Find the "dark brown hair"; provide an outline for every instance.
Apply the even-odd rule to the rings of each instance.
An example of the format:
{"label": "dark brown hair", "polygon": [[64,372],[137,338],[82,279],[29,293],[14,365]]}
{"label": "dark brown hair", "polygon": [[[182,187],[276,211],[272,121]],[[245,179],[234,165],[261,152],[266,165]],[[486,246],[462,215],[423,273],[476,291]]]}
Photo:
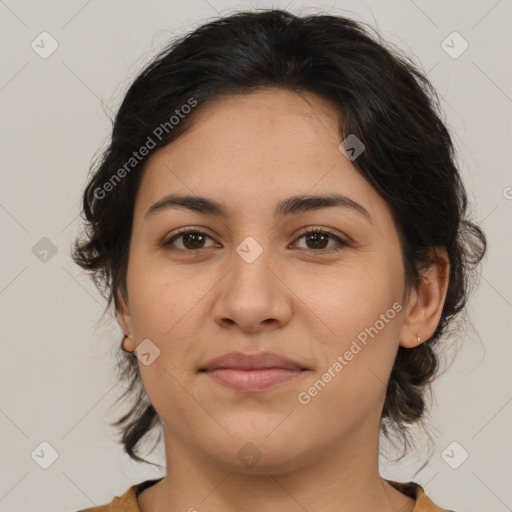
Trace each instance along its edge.
{"label": "dark brown hair", "polygon": [[[361,24],[341,16],[313,15],[298,17],[281,9],[237,13],[208,23],[169,44],[141,72],[129,88],[114,120],[110,144],[96,163],[83,196],[86,239],[76,240],[73,249],[74,261],[88,271],[107,301],[107,308],[114,302],[117,310],[119,293],[126,295],[126,276],[135,197],[147,156],[134,158],[132,152],[151,144],[153,152],[177,139],[191,124],[197,113],[208,100],[227,94],[241,94],[270,87],[312,92],[330,101],[339,112],[340,141],[352,133],[365,144],[365,151],[352,163],[390,205],[400,235],[406,282],[409,290],[419,284],[422,271],[435,261],[434,247],[445,247],[450,260],[450,280],[440,322],[431,338],[412,349],[399,348],[389,381],[382,415],[381,428],[384,434],[397,433],[407,442],[407,424],[418,422],[424,417],[426,408],[425,394],[439,369],[438,343],[455,316],[465,308],[474,270],[486,252],[486,238],[478,226],[466,219],[467,196],[456,165],[452,140],[443,122],[437,96],[426,76],[407,58],[387,46]],[[141,380],[136,357],[120,351],[121,376],[130,381],[124,395],[133,394],[133,408],[114,424],[120,428],[125,451],[135,460],[145,461],[133,451],[141,439],[161,420],[146,396]]]}

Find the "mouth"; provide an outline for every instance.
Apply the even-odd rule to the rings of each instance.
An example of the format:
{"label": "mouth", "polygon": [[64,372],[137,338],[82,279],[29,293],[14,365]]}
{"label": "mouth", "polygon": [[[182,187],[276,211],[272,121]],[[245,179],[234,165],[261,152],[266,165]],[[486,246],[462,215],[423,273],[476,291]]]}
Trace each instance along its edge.
{"label": "mouth", "polygon": [[308,368],[288,358],[267,352],[236,352],[223,355],[208,362],[199,372],[204,373],[217,383],[240,392],[256,392],[271,388],[289,381],[307,372]]}

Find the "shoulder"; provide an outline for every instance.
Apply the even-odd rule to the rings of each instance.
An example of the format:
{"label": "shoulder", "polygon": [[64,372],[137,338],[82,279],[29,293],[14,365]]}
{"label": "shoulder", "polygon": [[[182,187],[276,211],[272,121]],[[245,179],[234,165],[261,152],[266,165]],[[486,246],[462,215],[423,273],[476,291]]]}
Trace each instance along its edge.
{"label": "shoulder", "polygon": [[137,497],[144,489],[153,485],[162,479],[163,477],[155,479],[146,480],[137,484],[135,484],[130,487],[120,496],[116,495],[110,503],[76,511],[77,512],[140,512],[140,508],[138,504]]}
{"label": "shoulder", "polygon": [[130,487],[125,493],[120,496],[116,495],[110,503],[76,511],[77,512],[140,512],[137,500],[137,493],[138,487],[143,484],[137,484]]}
{"label": "shoulder", "polygon": [[387,480],[388,483],[404,494],[410,497],[415,498],[416,502],[412,512],[455,512],[455,511],[442,508],[435,504],[426,494],[422,486],[415,482],[410,482],[404,483]]}

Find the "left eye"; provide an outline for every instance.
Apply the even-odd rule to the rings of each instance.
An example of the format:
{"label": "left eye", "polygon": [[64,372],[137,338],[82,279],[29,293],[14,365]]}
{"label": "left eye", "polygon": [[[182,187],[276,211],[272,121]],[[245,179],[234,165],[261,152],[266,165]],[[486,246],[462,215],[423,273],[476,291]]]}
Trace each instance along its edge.
{"label": "left eye", "polygon": [[[308,247],[304,249],[314,252],[333,252],[341,249],[341,247],[336,247],[336,244],[332,247],[326,249],[326,244],[330,239],[336,241],[338,246],[348,246],[349,244],[334,234],[324,230],[316,229],[310,229],[300,235],[296,240],[305,239],[306,244],[313,244],[314,248]],[[202,246],[207,238],[213,240],[212,238],[205,233],[194,229],[188,229],[178,233],[162,244],[162,246],[172,249],[176,240],[181,240],[183,247],[177,247],[177,249],[189,252],[196,252],[201,249],[208,248]]]}
{"label": "left eye", "polygon": [[[305,248],[308,250],[313,251],[317,251],[325,249],[325,242],[328,242],[328,239],[335,240],[339,246],[348,246],[348,243],[347,243],[339,237],[327,231],[316,229],[310,229],[298,237],[297,241],[305,237],[306,243],[311,243],[317,246],[313,248]],[[336,243],[335,246],[321,252],[331,252],[336,251],[341,249],[341,247],[336,247]]]}

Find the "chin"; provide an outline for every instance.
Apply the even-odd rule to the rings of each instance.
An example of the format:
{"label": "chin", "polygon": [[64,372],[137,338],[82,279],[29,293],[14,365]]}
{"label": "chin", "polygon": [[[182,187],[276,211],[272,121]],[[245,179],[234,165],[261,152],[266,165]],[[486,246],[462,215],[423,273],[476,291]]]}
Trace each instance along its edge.
{"label": "chin", "polygon": [[222,440],[210,438],[209,446],[202,446],[202,452],[207,454],[220,466],[226,471],[240,474],[253,475],[277,474],[290,472],[297,469],[304,464],[308,454],[301,452],[299,446],[293,441],[296,436],[284,429],[278,434],[277,429],[272,432],[278,423],[274,422],[271,428],[258,429],[250,428],[246,425],[237,432],[230,428],[230,432],[233,436],[227,440],[225,435]]}

